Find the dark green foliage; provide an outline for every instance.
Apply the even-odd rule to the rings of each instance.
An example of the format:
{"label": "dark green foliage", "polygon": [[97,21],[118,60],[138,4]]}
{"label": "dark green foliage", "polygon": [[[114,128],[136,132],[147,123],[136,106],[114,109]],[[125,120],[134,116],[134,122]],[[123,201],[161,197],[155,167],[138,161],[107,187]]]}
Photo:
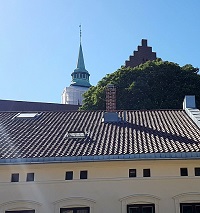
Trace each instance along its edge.
{"label": "dark green foliage", "polygon": [[115,72],[104,77],[95,87],[91,87],[84,95],[85,98],[83,106],[80,108],[83,110],[105,110],[105,91],[106,85],[111,83],[115,85],[117,89],[117,109],[177,109],[182,108],[182,103],[185,95],[195,95],[197,102],[197,106],[200,106],[200,75],[198,75],[199,68],[195,68],[191,65],[186,65],[182,67],[175,63],[164,61],[158,59],[155,61],[149,61],[137,67],[133,68],[128,68],[122,67]]}

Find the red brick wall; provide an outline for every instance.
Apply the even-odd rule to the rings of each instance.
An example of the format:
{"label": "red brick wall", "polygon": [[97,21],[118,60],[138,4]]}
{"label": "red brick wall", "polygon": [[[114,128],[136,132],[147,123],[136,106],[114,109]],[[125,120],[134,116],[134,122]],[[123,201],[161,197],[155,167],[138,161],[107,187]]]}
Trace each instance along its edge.
{"label": "red brick wall", "polygon": [[135,67],[143,63],[144,63],[149,60],[151,61],[156,59],[156,52],[152,52],[152,47],[148,47],[147,44],[147,40],[143,38],[141,42],[142,46],[138,46],[138,50],[136,51],[134,51],[133,55],[129,57],[129,60],[126,60],[125,63],[125,67]]}

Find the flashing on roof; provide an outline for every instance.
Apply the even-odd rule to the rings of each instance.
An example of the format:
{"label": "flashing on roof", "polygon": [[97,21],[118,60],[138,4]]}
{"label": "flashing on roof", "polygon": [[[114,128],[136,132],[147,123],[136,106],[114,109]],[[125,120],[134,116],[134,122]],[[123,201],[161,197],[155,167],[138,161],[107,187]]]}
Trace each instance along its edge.
{"label": "flashing on roof", "polygon": [[24,113],[19,113],[12,118],[15,119],[32,119],[36,118],[42,114],[37,112],[32,112],[26,113],[22,112]]}
{"label": "flashing on roof", "polygon": [[102,122],[107,123],[117,123],[122,122],[122,119],[119,117],[117,112],[104,112],[103,119],[102,117]]}
{"label": "flashing on roof", "polygon": [[66,138],[78,138],[79,139],[86,138],[86,133],[82,131],[70,131],[66,134]]}

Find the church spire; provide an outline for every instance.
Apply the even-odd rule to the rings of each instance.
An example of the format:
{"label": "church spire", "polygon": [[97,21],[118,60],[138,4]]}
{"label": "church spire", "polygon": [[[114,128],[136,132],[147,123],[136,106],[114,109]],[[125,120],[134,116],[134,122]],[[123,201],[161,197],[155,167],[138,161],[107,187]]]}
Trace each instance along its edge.
{"label": "church spire", "polygon": [[90,76],[89,72],[85,69],[85,66],[83,54],[81,40],[82,36],[81,25],[79,25],[80,29],[80,42],[79,53],[78,57],[77,66],[73,73],[71,74],[72,78],[71,86],[77,86],[86,87],[90,87],[91,85],[89,81],[89,76]]}
{"label": "church spire", "polygon": [[81,29],[81,25],[79,25],[80,31],[80,43],[79,52],[77,64],[77,69],[83,69],[84,71],[85,67],[84,61],[82,48],[81,41],[82,33]]}
{"label": "church spire", "polygon": [[85,67],[83,55],[82,46],[80,42],[79,52],[77,64],[77,69],[80,69],[85,70]]}

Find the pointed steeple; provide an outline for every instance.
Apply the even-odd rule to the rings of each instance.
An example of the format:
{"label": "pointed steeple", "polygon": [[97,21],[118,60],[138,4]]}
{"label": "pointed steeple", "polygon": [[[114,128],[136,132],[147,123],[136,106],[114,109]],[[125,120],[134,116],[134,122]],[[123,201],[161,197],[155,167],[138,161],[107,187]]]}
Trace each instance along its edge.
{"label": "pointed steeple", "polygon": [[81,69],[85,70],[85,67],[83,54],[81,42],[81,38],[82,34],[81,29],[81,25],[79,25],[80,29],[80,43],[79,52],[77,64],[77,69]]}
{"label": "pointed steeple", "polygon": [[83,54],[81,40],[81,25],[79,26],[80,28],[80,43],[78,59],[77,63],[77,67],[72,74],[71,73],[72,79],[71,86],[75,86],[88,87],[88,89],[91,85],[89,81],[89,76],[90,76],[89,72],[85,69],[85,66]]}
{"label": "pointed steeple", "polygon": [[77,64],[77,66],[76,70],[85,70],[85,67],[83,54],[82,47],[81,43],[80,42],[79,52]]}

